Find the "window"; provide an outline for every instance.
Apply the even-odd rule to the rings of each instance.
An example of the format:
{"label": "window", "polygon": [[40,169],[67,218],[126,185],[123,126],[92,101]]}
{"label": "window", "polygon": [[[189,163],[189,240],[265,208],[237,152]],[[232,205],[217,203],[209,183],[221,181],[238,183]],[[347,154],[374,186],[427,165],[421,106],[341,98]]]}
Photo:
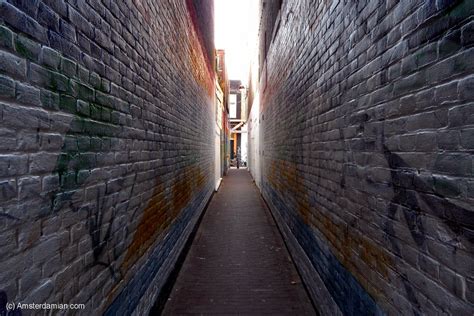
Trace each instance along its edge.
{"label": "window", "polygon": [[216,57],[216,65],[217,71],[221,71],[221,64],[220,57],[218,54]]}
{"label": "window", "polygon": [[237,95],[235,94],[230,94],[229,97],[229,118],[236,118],[237,116]]}

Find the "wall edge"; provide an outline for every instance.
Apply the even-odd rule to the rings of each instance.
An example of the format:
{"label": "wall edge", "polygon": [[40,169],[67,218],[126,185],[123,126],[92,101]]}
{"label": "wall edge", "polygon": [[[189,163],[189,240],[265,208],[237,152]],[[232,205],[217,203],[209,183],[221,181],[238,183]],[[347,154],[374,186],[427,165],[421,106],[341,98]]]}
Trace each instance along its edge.
{"label": "wall edge", "polygon": [[297,240],[286,223],[285,223],[274,204],[261,192],[261,196],[267,205],[275,221],[293,261],[309,295],[311,301],[316,310],[322,315],[331,315],[338,316],[343,314],[330,294],[321,278],[306,253]]}
{"label": "wall edge", "polygon": [[[170,254],[162,265],[151,282],[146,292],[142,297],[151,297],[150,302],[142,302],[141,299],[136,308],[133,310],[132,315],[146,315],[159,306],[155,306],[155,302],[156,302],[163,298],[165,302],[168,297],[168,290],[171,291],[174,284],[174,279],[177,275],[186,256],[190,244],[194,238],[194,235],[204,214],[208,204],[211,200],[214,193],[214,190],[210,190],[197,208],[195,213],[186,226]],[[168,284],[170,284],[172,288],[167,289]]]}

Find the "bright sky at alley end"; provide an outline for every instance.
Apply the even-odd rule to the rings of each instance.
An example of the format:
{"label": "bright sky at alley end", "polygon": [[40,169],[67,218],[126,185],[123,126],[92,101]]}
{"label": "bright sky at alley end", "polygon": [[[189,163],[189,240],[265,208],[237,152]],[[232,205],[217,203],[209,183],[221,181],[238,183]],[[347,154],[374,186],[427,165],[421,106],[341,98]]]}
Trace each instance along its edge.
{"label": "bright sky at alley end", "polygon": [[215,45],[217,49],[224,49],[226,52],[226,61],[229,79],[239,79],[246,83],[248,76],[250,54],[249,43],[252,35],[251,32],[254,28],[252,24],[254,20],[254,12],[252,2],[258,0],[215,0]]}

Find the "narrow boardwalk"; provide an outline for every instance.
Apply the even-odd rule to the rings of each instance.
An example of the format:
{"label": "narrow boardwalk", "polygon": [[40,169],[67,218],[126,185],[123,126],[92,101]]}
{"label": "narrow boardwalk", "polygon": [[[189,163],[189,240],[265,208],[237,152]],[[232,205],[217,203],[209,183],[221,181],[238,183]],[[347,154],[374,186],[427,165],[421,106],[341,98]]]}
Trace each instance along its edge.
{"label": "narrow boardwalk", "polygon": [[243,169],[231,169],[225,178],[218,192],[214,196],[206,212],[163,312],[164,315],[199,314],[237,315],[314,315],[315,313],[279,232],[268,209],[262,199],[247,170]]}

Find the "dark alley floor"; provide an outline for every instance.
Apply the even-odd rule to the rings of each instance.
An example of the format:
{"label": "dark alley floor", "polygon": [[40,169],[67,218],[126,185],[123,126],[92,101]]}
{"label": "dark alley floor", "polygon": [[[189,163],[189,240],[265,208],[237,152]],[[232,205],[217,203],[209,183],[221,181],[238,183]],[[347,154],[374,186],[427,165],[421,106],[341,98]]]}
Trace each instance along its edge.
{"label": "dark alley floor", "polygon": [[208,207],[163,311],[163,315],[198,314],[214,314],[227,315],[231,314],[250,315],[314,315],[315,313],[311,303],[276,225],[270,213],[246,169],[230,169],[219,190],[214,196]]}

